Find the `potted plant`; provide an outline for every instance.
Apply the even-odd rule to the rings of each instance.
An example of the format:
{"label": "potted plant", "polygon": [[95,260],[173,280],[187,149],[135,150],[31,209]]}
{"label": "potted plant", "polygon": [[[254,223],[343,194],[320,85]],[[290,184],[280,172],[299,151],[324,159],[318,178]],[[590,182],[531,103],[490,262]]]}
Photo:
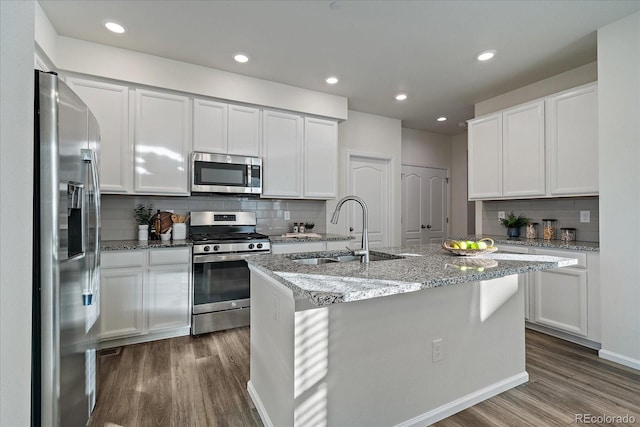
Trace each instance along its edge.
{"label": "potted plant", "polygon": [[135,207],[134,211],[134,217],[138,225],[138,240],[148,240],[149,227],[153,213],[153,205],[146,206],[140,203]]}
{"label": "potted plant", "polygon": [[520,228],[528,223],[529,219],[525,217],[521,214],[516,217],[512,210],[505,218],[501,218],[500,221],[503,226],[507,228],[507,233],[508,237],[519,237],[520,233]]}

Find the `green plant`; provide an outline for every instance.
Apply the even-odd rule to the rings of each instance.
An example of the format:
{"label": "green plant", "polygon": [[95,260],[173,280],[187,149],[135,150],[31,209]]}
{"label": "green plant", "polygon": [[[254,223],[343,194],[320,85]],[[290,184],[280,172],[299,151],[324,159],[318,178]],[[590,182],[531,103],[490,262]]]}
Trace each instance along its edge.
{"label": "green plant", "polygon": [[516,217],[513,211],[504,218],[501,218],[500,221],[503,226],[507,228],[519,228],[525,225],[529,222],[529,219],[525,217],[521,214]]}
{"label": "green plant", "polygon": [[305,222],[305,229],[308,230],[312,230],[314,228],[315,224],[312,222]]}
{"label": "green plant", "polygon": [[140,203],[136,207],[133,212],[134,212],[134,217],[138,225],[150,225],[153,214],[153,205],[146,206]]}

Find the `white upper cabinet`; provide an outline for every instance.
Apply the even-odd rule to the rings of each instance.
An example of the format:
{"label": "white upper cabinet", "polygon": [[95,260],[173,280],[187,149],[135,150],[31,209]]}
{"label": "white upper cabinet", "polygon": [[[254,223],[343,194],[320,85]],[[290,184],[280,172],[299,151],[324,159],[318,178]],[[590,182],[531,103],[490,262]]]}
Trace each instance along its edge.
{"label": "white upper cabinet", "polygon": [[548,155],[549,190],[551,195],[555,196],[574,195],[597,195],[599,190],[598,171],[598,122],[597,99],[597,84],[593,83],[556,94],[546,100],[547,112],[546,116],[547,124],[547,130],[546,134]]}
{"label": "white upper cabinet", "polygon": [[303,121],[301,115],[265,110],[263,110],[263,142],[262,146],[263,164],[263,188],[262,197],[284,197],[297,198],[302,195],[302,183],[303,175],[302,171]]}
{"label": "white upper cabinet", "polygon": [[229,104],[213,101],[194,98],[194,138],[193,147],[194,151],[213,153],[259,157],[260,153],[260,109],[252,107]]}
{"label": "white upper cabinet", "polygon": [[263,141],[262,146],[263,168],[263,197],[300,198],[309,198],[324,199],[335,198],[337,194],[338,162],[338,147],[337,122],[328,120],[300,116],[295,114],[263,110]]}
{"label": "white upper cabinet", "polygon": [[503,111],[503,190],[502,195],[507,197],[538,196],[545,196],[545,161],[544,106],[544,101],[538,101]]}
{"label": "white upper cabinet", "polygon": [[194,131],[193,150],[196,151],[214,153],[227,153],[227,130],[228,104],[195,98],[194,101]]}
{"label": "white upper cabinet", "polygon": [[306,117],[304,123],[304,196],[308,198],[319,198],[324,199],[337,197],[338,157],[338,127],[337,122],[333,121]]}
{"label": "white upper cabinet", "polygon": [[469,200],[598,195],[598,143],[597,112],[597,83],[592,83],[469,121],[468,142]]}
{"label": "white upper cabinet", "polygon": [[191,124],[190,101],[188,97],[161,92],[146,90],[136,90],[136,105],[134,150],[135,172],[135,192],[142,194],[189,195],[188,183],[189,163],[189,157],[191,149]]}
{"label": "white upper cabinet", "polygon": [[97,119],[100,129],[101,140],[99,157],[100,171],[100,185],[102,193],[117,193],[124,194],[133,192],[133,179],[132,156],[133,150],[130,121],[129,87],[99,81],[76,78],[67,78],[67,82],[72,89],[87,105]]}
{"label": "white upper cabinet", "polygon": [[502,114],[496,114],[469,121],[468,134],[468,191],[470,199],[479,199],[496,198],[502,196],[502,139],[503,135],[502,128]]}
{"label": "white upper cabinet", "polygon": [[235,105],[230,104],[228,108],[228,154],[237,155],[252,156],[256,157],[260,156],[260,109],[251,107]]}

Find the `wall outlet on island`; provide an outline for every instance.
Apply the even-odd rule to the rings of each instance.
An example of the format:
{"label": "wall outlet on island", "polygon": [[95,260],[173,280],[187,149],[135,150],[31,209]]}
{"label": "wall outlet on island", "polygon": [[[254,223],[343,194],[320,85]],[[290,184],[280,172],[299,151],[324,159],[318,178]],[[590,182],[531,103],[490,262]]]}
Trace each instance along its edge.
{"label": "wall outlet on island", "polygon": [[501,219],[505,219],[506,215],[505,216],[505,211],[499,211],[498,214],[498,221],[503,220]]}
{"label": "wall outlet on island", "polygon": [[432,362],[434,363],[439,362],[443,360],[444,347],[443,346],[443,339],[441,338],[432,341]]}

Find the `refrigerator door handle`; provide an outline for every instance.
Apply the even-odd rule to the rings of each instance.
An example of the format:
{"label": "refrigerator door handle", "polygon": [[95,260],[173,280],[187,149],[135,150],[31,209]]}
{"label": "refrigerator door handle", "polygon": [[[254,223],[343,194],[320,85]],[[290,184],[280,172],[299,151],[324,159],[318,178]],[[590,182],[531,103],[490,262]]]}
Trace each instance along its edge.
{"label": "refrigerator door handle", "polygon": [[92,181],[92,186],[90,194],[93,194],[95,213],[95,245],[93,257],[94,264],[89,274],[90,279],[89,284],[89,288],[84,290],[82,295],[83,301],[83,305],[93,305],[95,301],[94,295],[98,289],[97,284],[99,280],[99,264],[100,224],[100,197],[99,175],[97,169],[97,156],[95,151],[90,149],[82,149],[81,152],[82,159],[89,165]]}

